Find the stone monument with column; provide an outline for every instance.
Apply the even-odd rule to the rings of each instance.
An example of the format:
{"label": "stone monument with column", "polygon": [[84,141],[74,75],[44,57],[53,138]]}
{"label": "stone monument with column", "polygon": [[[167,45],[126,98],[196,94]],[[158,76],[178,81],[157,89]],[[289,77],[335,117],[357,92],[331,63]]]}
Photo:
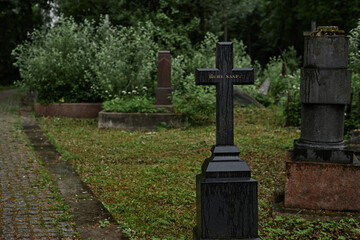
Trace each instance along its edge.
{"label": "stone monument with column", "polygon": [[335,27],[318,27],[317,31],[312,32],[310,36],[305,38],[304,63],[301,74],[301,84],[300,91],[302,107],[301,120],[301,138],[295,141],[293,150],[289,151],[286,167],[285,199],[284,204],[285,208],[300,208],[320,210],[320,209],[340,211],[351,210],[360,210],[360,180],[360,167],[354,153],[348,149],[344,141],[344,113],[345,105],[351,102],[351,72],[348,68],[348,38],[344,36],[344,31],[340,31]]}

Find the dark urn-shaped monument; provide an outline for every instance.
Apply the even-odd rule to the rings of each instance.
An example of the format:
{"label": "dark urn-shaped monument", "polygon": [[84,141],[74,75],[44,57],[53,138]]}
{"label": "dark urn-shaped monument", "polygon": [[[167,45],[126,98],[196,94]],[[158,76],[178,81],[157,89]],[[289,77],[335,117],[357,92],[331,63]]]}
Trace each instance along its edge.
{"label": "dark urn-shaped monument", "polygon": [[216,68],[210,69],[196,69],[196,85],[216,85],[217,102],[216,105],[216,144],[212,149],[212,155],[202,164],[202,173],[197,176],[197,225],[194,230],[194,239],[202,240],[227,239],[258,239],[258,215],[257,192],[257,181],[251,178],[251,172],[246,162],[239,158],[240,151],[238,147],[234,145],[233,122],[233,84],[253,84],[254,80],[254,72],[252,68],[244,69],[233,69],[233,46],[231,42],[218,42],[216,48]]}
{"label": "dark urn-shaped monument", "polygon": [[299,140],[295,141],[293,151],[288,151],[288,159],[286,163],[285,208],[298,208],[336,210],[340,211],[347,210],[360,210],[360,183],[359,179],[360,175],[359,166],[353,152],[348,150],[344,141],[344,111],[345,105],[351,102],[351,72],[348,68],[348,41],[343,32],[333,27],[327,28],[321,27],[310,36],[305,38],[304,65],[301,74],[301,86],[300,90],[302,107],[301,136]]}

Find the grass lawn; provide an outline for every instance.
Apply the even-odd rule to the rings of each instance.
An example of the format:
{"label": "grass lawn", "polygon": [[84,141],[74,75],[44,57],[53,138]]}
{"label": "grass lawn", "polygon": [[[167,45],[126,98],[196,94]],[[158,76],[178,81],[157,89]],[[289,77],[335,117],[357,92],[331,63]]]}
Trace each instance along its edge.
{"label": "grass lawn", "polygon": [[[123,227],[124,231],[134,239],[192,239],[192,229],[195,225],[195,176],[200,173],[201,164],[210,154],[210,150],[215,141],[215,124],[178,129],[162,130],[155,132],[108,130],[97,129],[97,120],[83,120],[60,118],[40,118],[39,122],[41,127],[55,143],[62,156],[70,162],[85,181]],[[252,176],[259,181],[259,228],[261,239],[360,239],[360,224],[353,218],[336,221],[310,221],[295,217],[286,218],[280,217],[271,218],[272,200],[274,189],[284,185],[285,169],[285,149],[293,147],[293,140],[300,137],[296,128],[286,128],[281,126],[282,115],[275,109],[235,108],[235,143],[241,150],[240,157],[248,163],[252,171]]]}

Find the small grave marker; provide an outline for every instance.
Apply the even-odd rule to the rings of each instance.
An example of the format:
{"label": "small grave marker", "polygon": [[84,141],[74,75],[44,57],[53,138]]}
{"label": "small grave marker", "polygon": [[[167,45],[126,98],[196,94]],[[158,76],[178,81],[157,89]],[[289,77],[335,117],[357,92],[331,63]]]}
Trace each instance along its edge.
{"label": "small grave marker", "polygon": [[251,178],[250,170],[247,164],[238,156],[240,152],[239,148],[234,145],[233,120],[233,84],[253,84],[254,80],[254,71],[250,68],[242,68],[244,69],[233,68],[233,46],[231,42],[218,42],[216,50],[216,68],[196,70],[196,85],[216,85],[217,98],[216,109],[216,144],[212,149],[212,154],[210,158],[206,159],[202,166],[202,173],[197,176],[197,226],[194,230],[194,239],[204,240],[219,239],[258,239],[257,181]]}
{"label": "small grave marker", "polygon": [[172,91],[171,84],[171,56],[170,51],[164,50],[158,52],[157,71],[158,80],[158,84],[156,90],[155,108],[164,108],[170,110],[172,110],[172,106],[171,95]]}

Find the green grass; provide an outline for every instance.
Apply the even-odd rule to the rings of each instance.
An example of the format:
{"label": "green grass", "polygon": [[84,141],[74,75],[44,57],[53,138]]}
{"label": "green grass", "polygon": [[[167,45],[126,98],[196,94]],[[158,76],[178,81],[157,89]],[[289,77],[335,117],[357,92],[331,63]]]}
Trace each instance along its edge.
{"label": "green grass", "polygon": [[[96,120],[81,120],[61,118],[43,118],[39,121],[43,130],[48,133],[64,157],[70,162],[85,181],[123,227],[124,231],[134,239],[192,239],[192,228],[196,225],[195,220],[195,176],[200,173],[201,164],[210,154],[210,150],[215,141],[215,124],[178,129],[163,130],[156,132],[109,130],[98,130]],[[259,181],[259,229],[262,239],[360,239],[360,230],[359,223],[353,219],[337,221],[308,221],[297,217],[285,218],[271,216],[272,200],[274,189],[284,185],[285,173],[285,149],[293,147],[293,140],[300,137],[295,128],[285,128],[281,127],[282,117],[277,109],[235,108],[235,143],[241,150],[240,156],[250,165],[253,177]]]}

